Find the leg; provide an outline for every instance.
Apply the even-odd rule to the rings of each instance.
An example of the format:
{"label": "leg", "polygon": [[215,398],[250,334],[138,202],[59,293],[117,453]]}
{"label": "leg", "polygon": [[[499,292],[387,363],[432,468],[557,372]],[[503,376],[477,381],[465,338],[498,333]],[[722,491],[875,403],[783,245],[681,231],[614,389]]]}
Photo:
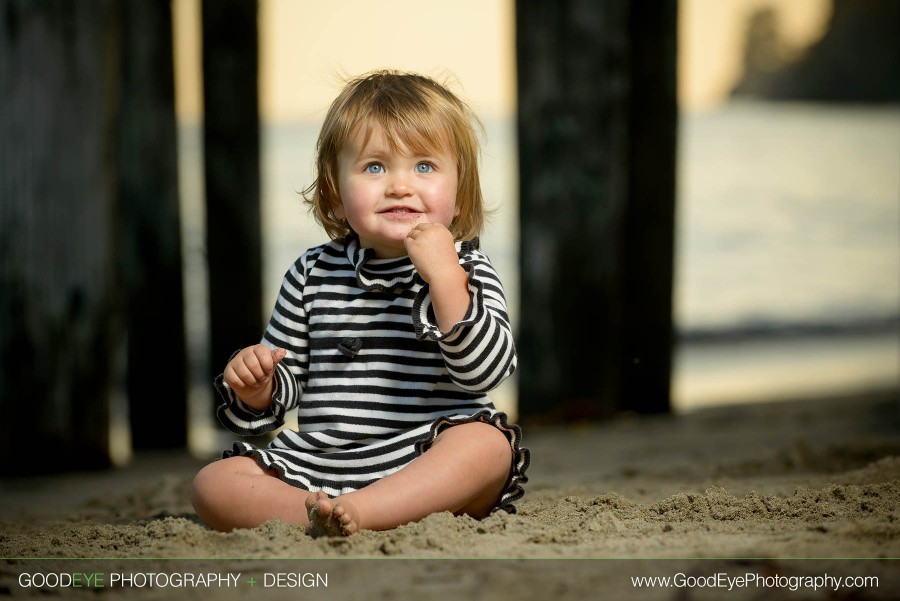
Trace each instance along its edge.
{"label": "leg", "polygon": [[511,471],[512,449],[504,434],[489,424],[475,422],[451,427],[440,434],[430,449],[399,471],[360,490],[330,500],[322,494],[309,494],[306,503],[311,523],[310,534],[352,534],[360,529],[382,530],[419,520],[434,512],[448,511],[480,518],[486,516],[498,501]]}
{"label": "leg", "polygon": [[303,501],[309,493],[284,482],[270,473],[263,470],[253,458],[237,456],[211,463],[199,471],[192,484],[191,500],[197,514],[203,522],[215,530],[228,531],[237,528],[253,528],[268,520],[275,519],[308,527],[308,520]]}

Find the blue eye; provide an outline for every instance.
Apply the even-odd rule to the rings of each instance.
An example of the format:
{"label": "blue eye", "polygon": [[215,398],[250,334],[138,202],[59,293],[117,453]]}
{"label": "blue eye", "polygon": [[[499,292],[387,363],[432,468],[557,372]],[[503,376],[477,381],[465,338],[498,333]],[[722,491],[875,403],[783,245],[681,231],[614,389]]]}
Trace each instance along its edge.
{"label": "blue eye", "polygon": [[384,169],[382,165],[378,163],[371,163],[365,167],[365,172],[373,174],[379,174],[384,172]]}
{"label": "blue eye", "polygon": [[431,173],[434,169],[432,165],[428,163],[423,162],[416,165],[415,169],[417,173]]}

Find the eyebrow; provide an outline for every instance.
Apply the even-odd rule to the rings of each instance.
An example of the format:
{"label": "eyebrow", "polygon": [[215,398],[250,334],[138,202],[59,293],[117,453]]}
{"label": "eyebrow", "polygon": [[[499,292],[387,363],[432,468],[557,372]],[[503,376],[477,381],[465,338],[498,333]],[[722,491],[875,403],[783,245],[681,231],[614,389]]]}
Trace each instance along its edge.
{"label": "eyebrow", "polygon": [[[436,163],[444,161],[448,157],[441,157],[440,154],[429,150],[423,151],[418,151],[414,149],[409,153],[401,153],[390,148],[377,148],[373,149],[368,146],[360,151],[352,160],[355,162],[360,162],[372,159],[377,159],[382,160],[390,157],[395,154],[399,154],[416,159],[423,159]],[[449,151],[446,155],[450,156]]]}

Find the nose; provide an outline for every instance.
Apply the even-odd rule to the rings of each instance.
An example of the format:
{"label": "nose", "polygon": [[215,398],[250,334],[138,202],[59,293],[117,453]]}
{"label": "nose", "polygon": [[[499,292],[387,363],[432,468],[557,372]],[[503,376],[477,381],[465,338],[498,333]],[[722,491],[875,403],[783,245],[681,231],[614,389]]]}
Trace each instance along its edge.
{"label": "nose", "polygon": [[406,174],[395,172],[391,174],[387,187],[386,192],[389,196],[396,197],[400,197],[409,196],[411,193],[411,189],[409,180]]}

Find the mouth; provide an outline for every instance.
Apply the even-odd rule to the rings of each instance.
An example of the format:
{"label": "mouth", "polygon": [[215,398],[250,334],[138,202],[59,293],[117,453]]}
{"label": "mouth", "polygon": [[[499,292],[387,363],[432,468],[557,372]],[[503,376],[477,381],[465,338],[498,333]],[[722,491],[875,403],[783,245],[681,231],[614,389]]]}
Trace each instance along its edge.
{"label": "mouth", "polygon": [[417,215],[421,214],[421,212],[411,208],[402,206],[394,206],[379,212],[382,214],[393,215]]}

